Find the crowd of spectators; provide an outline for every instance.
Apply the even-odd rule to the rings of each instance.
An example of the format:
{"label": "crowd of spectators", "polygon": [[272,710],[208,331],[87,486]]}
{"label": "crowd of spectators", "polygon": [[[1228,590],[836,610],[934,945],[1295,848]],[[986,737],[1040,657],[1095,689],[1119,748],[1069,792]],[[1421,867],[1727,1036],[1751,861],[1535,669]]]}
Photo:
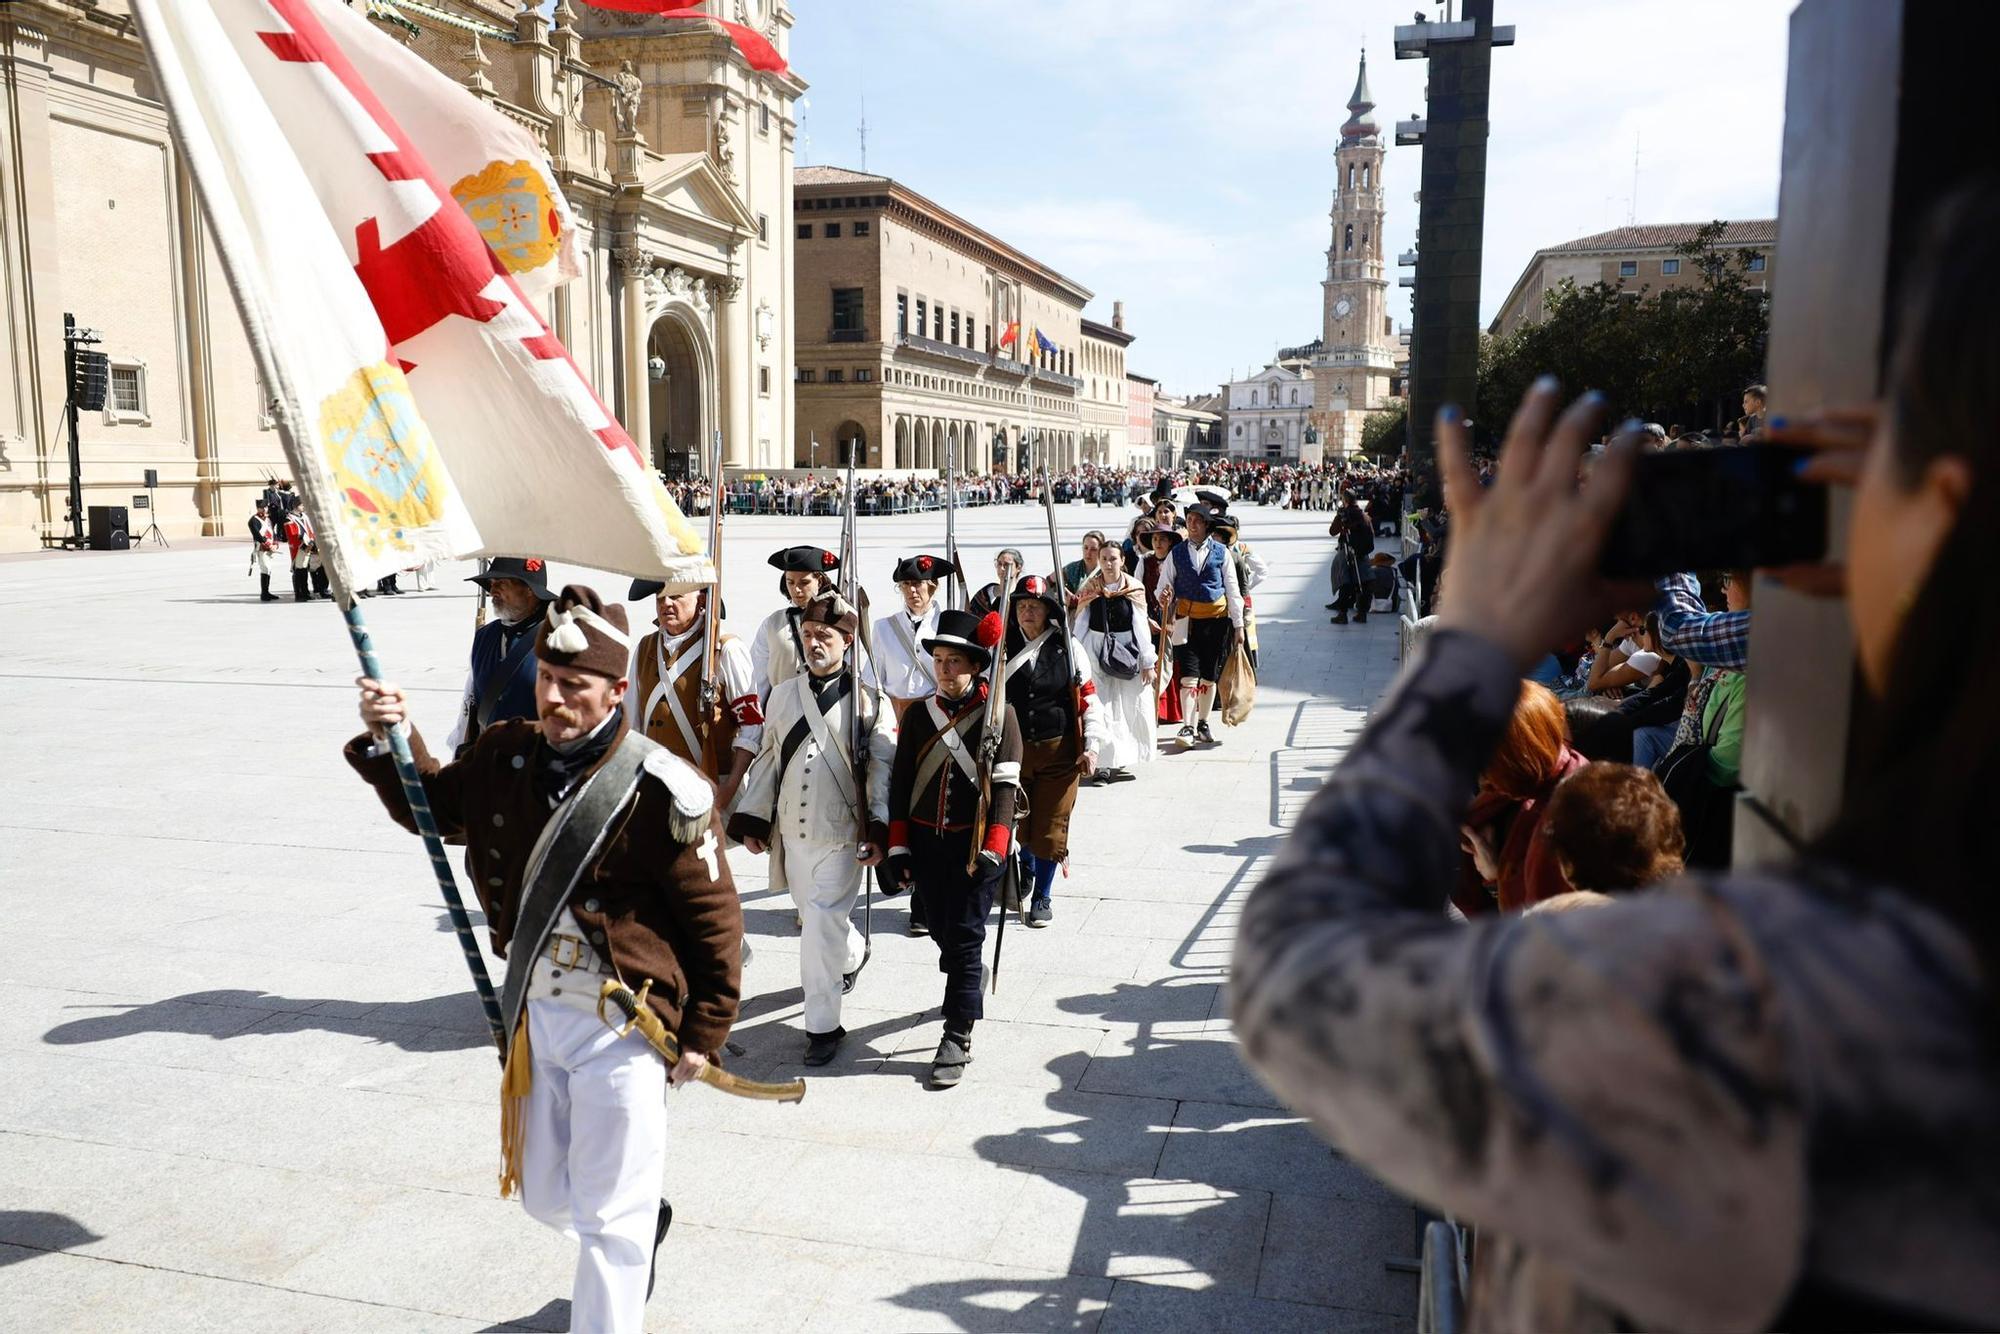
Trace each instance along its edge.
{"label": "crowd of spectators", "polygon": [[[1472,460],[1465,421],[1449,408],[1437,421],[1451,543],[1432,629],[1243,908],[1230,999],[1246,1058],[1274,1090],[1360,1165],[1469,1229],[1474,1329],[1984,1328],[2000,1305],[2000,1163],[1991,1111],[2000,1088],[1999,925],[1989,847],[2000,754],[2000,707],[1975,671],[1993,637],[1986,581],[2000,560],[1994,310],[2000,302],[2000,180],[1953,199],[1907,268],[1881,406],[1767,420],[1762,386],[1751,386],[1732,437],[1799,447],[1801,476],[1855,491],[1844,554],[1786,571],[1690,570],[1635,588],[1598,575],[1602,545],[1646,450],[1727,445],[1633,422],[1608,449],[1592,443],[1606,406],[1590,395],[1563,411],[1556,385],[1537,384],[1510,425],[1496,464]],[[1750,674],[1803,667],[1751,661],[1752,587],[1778,584],[1846,600],[1861,696],[1840,812],[1784,859],[1754,869],[1730,865]]]}

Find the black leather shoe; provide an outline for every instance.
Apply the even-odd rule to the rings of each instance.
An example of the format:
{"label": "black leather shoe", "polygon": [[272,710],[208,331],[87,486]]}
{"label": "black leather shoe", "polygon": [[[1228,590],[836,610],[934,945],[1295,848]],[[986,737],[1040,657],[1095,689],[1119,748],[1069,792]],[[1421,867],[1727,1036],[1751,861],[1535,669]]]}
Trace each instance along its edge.
{"label": "black leather shoe", "polygon": [[823,1067],[832,1061],[845,1034],[844,1026],[829,1033],[817,1034],[808,1033],[808,1047],[802,1062],[807,1066]]}
{"label": "black leather shoe", "polygon": [[947,1029],[934,1058],[930,1073],[930,1082],[933,1087],[953,1087],[961,1081],[966,1066],[972,1060],[970,1033],[956,1033]]}
{"label": "black leather shoe", "polygon": [[656,1227],[656,1238],[653,1256],[649,1271],[647,1295],[649,1301],[653,1293],[657,1269],[657,1259],[658,1251],[671,1225],[673,1214],[672,1205],[663,1197],[660,1202]]}
{"label": "black leather shoe", "polygon": [[1330,623],[1336,625],[1344,625],[1348,623],[1348,618],[1346,612],[1342,612],[1330,618]]}

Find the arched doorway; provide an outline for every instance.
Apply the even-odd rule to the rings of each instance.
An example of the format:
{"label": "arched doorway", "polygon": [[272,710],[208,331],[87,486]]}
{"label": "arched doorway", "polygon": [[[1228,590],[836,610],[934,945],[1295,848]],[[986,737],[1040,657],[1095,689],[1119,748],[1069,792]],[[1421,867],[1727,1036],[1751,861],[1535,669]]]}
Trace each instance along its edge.
{"label": "arched doorway", "polygon": [[858,422],[847,420],[836,429],[836,461],[841,468],[847,466],[851,456],[857,469],[870,467],[866,433]]}
{"label": "arched doorway", "polygon": [[655,321],[648,337],[647,358],[650,427],[653,439],[646,444],[653,466],[672,482],[705,473],[704,423],[707,388],[703,381],[702,362],[694,337],[678,318],[666,314]]}
{"label": "arched doorway", "polygon": [[897,469],[909,467],[909,423],[907,418],[898,416],[895,420],[894,429],[894,450],[893,461],[887,465]]}

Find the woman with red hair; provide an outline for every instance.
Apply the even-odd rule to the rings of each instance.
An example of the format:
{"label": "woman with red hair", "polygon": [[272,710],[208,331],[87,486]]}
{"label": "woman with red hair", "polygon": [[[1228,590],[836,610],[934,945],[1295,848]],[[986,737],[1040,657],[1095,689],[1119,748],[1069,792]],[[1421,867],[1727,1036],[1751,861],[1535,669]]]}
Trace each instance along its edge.
{"label": "woman with red hair", "polygon": [[1495,910],[1512,911],[1575,889],[1546,841],[1536,836],[1555,786],[1587,761],[1571,748],[1565,709],[1555,695],[1544,686],[1524,680],[1508,729],[1480,778],[1477,794],[1461,828],[1461,847],[1465,853],[1454,902],[1467,916]]}

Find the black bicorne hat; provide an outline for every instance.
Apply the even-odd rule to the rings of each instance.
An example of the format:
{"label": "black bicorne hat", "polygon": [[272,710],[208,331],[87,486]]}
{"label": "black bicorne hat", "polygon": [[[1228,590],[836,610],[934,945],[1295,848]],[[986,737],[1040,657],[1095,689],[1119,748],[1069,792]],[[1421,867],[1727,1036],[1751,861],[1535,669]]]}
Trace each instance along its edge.
{"label": "black bicorne hat", "polygon": [[893,581],[899,583],[932,580],[941,581],[958,571],[954,563],[943,557],[923,554],[903,558],[897,562],[893,574]]}
{"label": "black bicorne hat", "polygon": [[788,573],[793,572],[829,574],[838,569],[840,562],[835,554],[822,548],[801,544],[772,553],[767,562],[772,567]]}
{"label": "black bicorne hat", "polygon": [[546,563],[538,557],[514,557],[504,556],[492,558],[483,572],[467,579],[489,590],[492,580],[504,578],[514,579],[528,585],[542,602],[554,601],[557,594],[548,588]]}

